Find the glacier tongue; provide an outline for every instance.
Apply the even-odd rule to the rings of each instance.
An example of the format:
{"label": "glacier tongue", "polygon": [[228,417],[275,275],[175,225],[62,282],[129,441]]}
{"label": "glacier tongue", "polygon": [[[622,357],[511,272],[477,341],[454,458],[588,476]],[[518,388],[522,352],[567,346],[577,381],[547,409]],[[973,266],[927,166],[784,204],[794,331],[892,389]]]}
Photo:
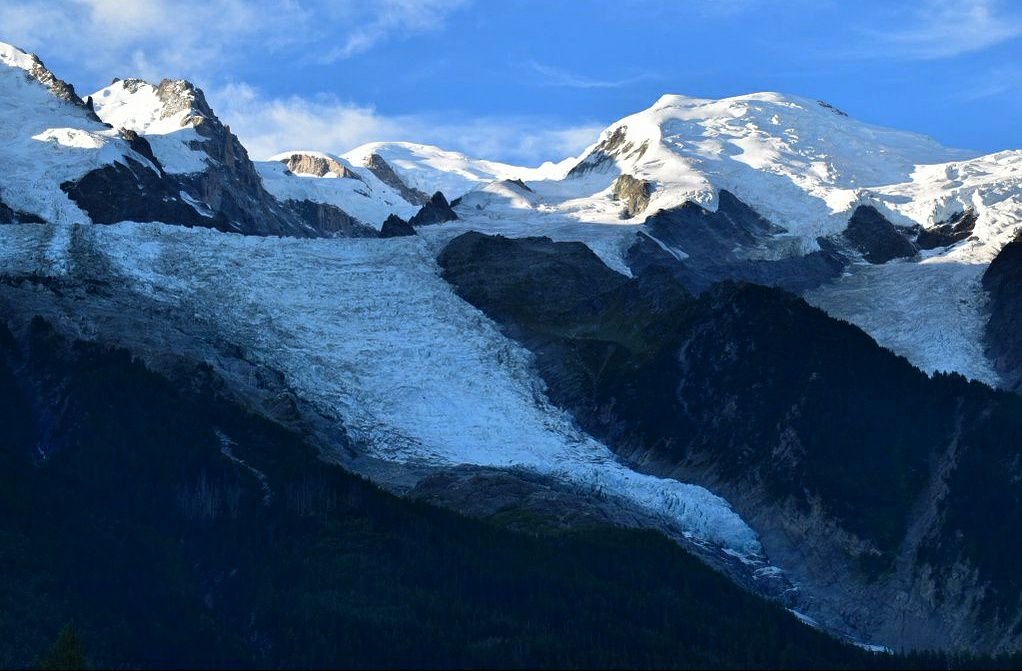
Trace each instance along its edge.
{"label": "glacier tongue", "polygon": [[[694,541],[760,563],[761,549],[756,535],[723,499],[698,486],[638,473],[619,462],[607,447],[578,430],[564,413],[548,403],[527,351],[506,337],[483,314],[458,298],[439,276],[429,241],[417,238],[312,240],[248,237],[209,230],[127,222],[111,226],[77,228],[137,291],[215,326],[226,339],[243,347],[247,358],[283,372],[289,386],[324,415],[341,424],[368,455],[395,462],[439,466],[458,464],[527,468],[581,488],[624,499]],[[30,248],[49,245],[51,253],[37,264],[52,266],[52,242],[45,227],[10,226],[0,229],[0,247],[17,251],[7,260],[20,267],[26,258],[39,258]]]}

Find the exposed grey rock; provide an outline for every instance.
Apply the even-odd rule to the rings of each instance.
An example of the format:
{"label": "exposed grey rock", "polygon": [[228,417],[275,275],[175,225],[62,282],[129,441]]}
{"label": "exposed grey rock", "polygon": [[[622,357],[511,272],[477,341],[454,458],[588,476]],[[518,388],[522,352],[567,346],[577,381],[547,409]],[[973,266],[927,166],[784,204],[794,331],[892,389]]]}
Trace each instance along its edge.
{"label": "exposed grey rock", "polygon": [[160,173],[164,175],[164,169],[162,165],[155,155],[148,141],[133,130],[125,129],[120,129],[119,133],[133,151],[149,160]]}
{"label": "exposed grey rock", "polygon": [[304,223],[316,231],[317,235],[358,238],[373,238],[378,237],[378,232],[372,227],[362,223],[339,208],[333,205],[305,200],[289,200],[284,203],[288,208],[295,212]]}
{"label": "exposed grey rock", "polygon": [[854,249],[862,254],[869,263],[882,264],[896,258],[911,258],[917,254],[917,248],[897,228],[872,206],[860,205],[854,211],[846,229],[842,234],[843,238],[849,242]]}
{"label": "exposed grey rock", "polygon": [[90,119],[99,123],[103,123],[96,115],[91,105],[82,100],[77,94],[73,86],[55,76],[35,54],[28,54],[32,62],[32,66],[28,73],[28,75],[48,88],[54,96],[82,109]]}
{"label": "exposed grey rock", "polygon": [[43,219],[37,215],[26,212],[13,210],[0,198],[0,225],[5,224],[28,223],[46,223]]}
{"label": "exposed grey rock", "polygon": [[[375,237],[376,231],[335,206],[302,201],[280,202],[267,192],[246,150],[231,130],[218,119],[208,104],[202,91],[186,81],[165,79],[154,89],[162,104],[161,117],[168,118],[184,112],[182,126],[193,128],[200,139],[190,141],[190,148],[206,155],[204,170],[188,174],[167,174],[145,137],[133,131],[122,130],[121,135],[135,152],[152,163],[152,171],[137,161],[100,168],[61,186],[96,223],[111,223],[124,220],[153,221],[190,226],[206,226],[228,231],[258,235]],[[299,156],[293,163],[294,168],[316,172],[342,166],[334,162]],[[120,80],[127,91],[133,92],[150,85],[141,79]]]}
{"label": "exposed grey rock", "polygon": [[395,214],[390,214],[383,224],[380,231],[380,237],[384,238],[408,236],[417,234],[413,226]]}
{"label": "exposed grey rock", "polygon": [[302,153],[294,153],[281,161],[291,173],[321,177],[331,173],[337,177],[362,180],[358,174],[331,158]]}
{"label": "exposed grey rock", "polygon": [[409,187],[380,155],[373,153],[365,160],[365,166],[381,181],[397,191],[405,200],[414,205],[425,205],[429,200],[429,195],[417,189]]}
{"label": "exposed grey rock", "polygon": [[626,160],[637,160],[643,156],[648,149],[648,145],[645,141],[637,146],[631,142],[627,141],[627,126],[618,126],[613,133],[596,145],[591,152],[567,173],[567,177],[577,177],[593,171],[607,169],[617,157]]}
{"label": "exposed grey rock", "polygon": [[444,195],[438,190],[430,199],[408,222],[413,226],[418,226],[438,224],[443,222],[457,220],[458,217],[451,207]]}
{"label": "exposed grey rock", "polygon": [[954,214],[946,220],[929,227],[920,229],[915,241],[917,246],[921,249],[926,250],[949,246],[969,237],[974,229],[978,219],[976,212],[970,207],[961,212]]}
{"label": "exposed grey rock", "polygon": [[91,171],[78,180],[61,184],[61,188],[96,224],[111,224],[123,221],[157,221],[170,224],[228,229],[228,223],[224,217],[204,216],[181,197],[181,185],[174,180],[168,179],[158,171],[129,158],[127,164],[117,163]]}
{"label": "exposed grey rock", "polygon": [[523,191],[531,193],[534,191],[520,179],[508,179],[502,181],[506,184],[511,185]]}
{"label": "exposed grey rock", "polygon": [[[640,273],[652,266],[668,269],[692,294],[700,293],[716,282],[724,280],[740,280],[797,291],[811,288],[840,275],[847,261],[828,240],[819,240],[821,250],[805,254],[783,248],[784,240],[776,236],[786,231],[769,221],[728,191],[720,190],[717,211],[710,211],[690,201],[679,207],[660,211],[647,218],[635,242],[628,250],[626,259],[633,272]],[[780,248],[770,256],[763,257],[775,247]]]}
{"label": "exposed grey rock", "polygon": [[643,212],[648,207],[650,198],[654,188],[652,183],[647,180],[639,180],[630,175],[625,174],[618,177],[613,186],[613,198],[624,202],[624,208],[621,214],[622,218],[627,219]]}

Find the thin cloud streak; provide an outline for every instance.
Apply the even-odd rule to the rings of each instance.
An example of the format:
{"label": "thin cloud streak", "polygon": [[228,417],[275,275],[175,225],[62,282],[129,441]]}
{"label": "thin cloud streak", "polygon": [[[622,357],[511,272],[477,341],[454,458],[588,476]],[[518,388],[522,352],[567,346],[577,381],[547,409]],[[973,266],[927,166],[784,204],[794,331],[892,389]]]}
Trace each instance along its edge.
{"label": "thin cloud streak", "polygon": [[1022,36],[1022,13],[1016,9],[1010,10],[1000,0],[929,0],[913,9],[898,12],[890,17],[887,23],[904,27],[868,32],[875,42],[869,51],[878,50],[872,55],[921,60],[933,60],[951,58],[987,49]]}
{"label": "thin cloud streak", "polygon": [[558,68],[532,61],[527,64],[531,70],[541,76],[540,84],[547,86],[586,89],[605,89],[620,88],[644,81],[659,78],[655,74],[645,73],[626,78],[613,80],[607,79],[596,79],[577,74]]}

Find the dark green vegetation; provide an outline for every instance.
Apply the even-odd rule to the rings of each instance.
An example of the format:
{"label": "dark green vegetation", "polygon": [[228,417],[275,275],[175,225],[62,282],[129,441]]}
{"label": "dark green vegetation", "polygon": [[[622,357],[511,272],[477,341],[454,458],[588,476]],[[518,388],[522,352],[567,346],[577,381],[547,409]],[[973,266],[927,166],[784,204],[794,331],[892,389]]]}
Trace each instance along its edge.
{"label": "dark green vegetation", "polygon": [[986,330],[987,351],[1001,374],[1007,387],[1016,391],[1022,391],[1022,289],[1022,236],[1004,246],[983,274],[983,285],[989,295],[989,305],[990,315]]}
{"label": "dark green vegetation", "polygon": [[83,654],[96,666],[709,666],[853,666],[900,661],[872,656],[805,627],[781,609],[744,592],[657,533],[604,528],[532,536],[394,497],[320,460],[300,438],[230,402],[208,371],[196,370],[187,384],[175,384],[149,371],[125,352],[63,339],[38,318],[17,336],[0,326],[0,628],[0,666],[63,665]]}
{"label": "dark green vegetation", "polygon": [[[767,512],[775,519],[829,520],[856,538],[847,559],[870,583],[894,570],[895,559],[907,552],[912,566],[933,565],[938,601],[962,596],[941,591],[956,563],[976,572],[975,582],[959,586],[980,592],[985,615],[1009,622],[1017,616],[1022,578],[1013,568],[1022,550],[1022,399],[952,375],[926,376],[903,359],[883,349],[858,328],[836,320],[785,291],[747,284],[719,283],[696,298],[685,292],[675,275],[654,267],[630,280],[608,269],[584,245],[539,239],[517,240],[467,233],[453,240],[439,257],[445,275],[461,296],[487,313],[534,352],[553,401],[572,412],[582,426],[624,455],[658,472],[680,475],[713,486],[745,512]],[[908,546],[911,525],[925,525]],[[816,540],[830,541],[832,534],[824,525]]]}

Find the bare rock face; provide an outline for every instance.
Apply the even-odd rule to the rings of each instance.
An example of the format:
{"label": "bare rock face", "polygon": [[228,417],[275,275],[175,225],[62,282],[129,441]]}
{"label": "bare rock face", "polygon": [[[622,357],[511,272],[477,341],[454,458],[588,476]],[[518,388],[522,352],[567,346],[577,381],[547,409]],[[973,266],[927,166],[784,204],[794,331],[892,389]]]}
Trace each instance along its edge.
{"label": "bare rock face", "polygon": [[784,232],[783,228],[769,221],[729,191],[721,190],[718,195],[718,208],[713,212],[695,203],[687,202],[680,207],[660,211],[648,217],[634,243],[627,253],[627,260],[633,272],[638,273],[655,266],[668,270],[692,293],[699,294],[717,282],[728,279],[739,280],[796,291],[812,288],[839,275],[847,262],[830,241],[823,239],[819,241],[821,250],[801,255],[764,258],[757,256],[761,248],[768,247],[774,234]]}
{"label": "bare rock face", "polygon": [[408,236],[417,234],[413,226],[395,214],[390,214],[383,224],[380,233],[380,237],[384,238]]}
{"label": "bare rock face", "polygon": [[378,237],[378,232],[372,227],[362,223],[339,208],[333,205],[305,200],[288,200],[285,204],[289,209],[296,213],[305,224],[312,227],[318,235],[330,237],[368,238]]}
{"label": "bare rock face", "polygon": [[377,154],[373,153],[365,160],[365,166],[381,181],[397,191],[405,200],[414,205],[425,205],[429,200],[429,195],[417,189],[408,186],[385,160]]}
{"label": "bare rock face", "polygon": [[654,189],[653,185],[650,181],[637,179],[630,175],[624,174],[617,178],[614,184],[612,194],[615,200],[623,201],[624,207],[620,217],[626,219],[631,218],[645,211],[649,204],[650,197]]}
{"label": "bare rock face", "polygon": [[307,175],[318,177],[324,177],[331,174],[339,178],[361,179],[357,174],[335,160],[328,157],[302,153],[295,153],[281,161],[292,174]]}
{"label": "bare rock face", "polygon": [[436,224],[459,219],[451,207],[443,193],[438,191],[430,199],[409,222],[413,226],[419,226]]}
{"label": "bare rock face", "polygon": [[575,177],[584,175],[595,170],[603,170],[617,158],[636,160],[642,157],[649,147],[646,142],[637,145],[627,139],[627,126],[619,126],[607,138],[602,141],[580,162],[568,172],[567,177]]}
{"label": "bare rock face", "polygon": [[869,263],[882,264],[897,258],[910,258],[916,255],[917,249],[897,228],[872,206],[861,205],[857,207],[849,221],[848,226],[842,235]]}
{"label": "bare rock face", "polygon": [[14,210],[10,207],[0,198],[0,225],[5,224],[28,223],[45,223],[42,218],[34,214],[27,212]]}
{"label": "bare rock face", "polygon": [[985,339],[988,353],[1002,377],[1005,388],[1022,393],[1022,235],[1005,246],[991,263],[983,275],[982,283],[989,296],[990,315],[986,327]]}
{"label": "bare rock face", "polygon": [[28,72],[29,76],[38,81],[49,89],[54,96],[84,110],[92,121],[103,123],[95,113],[91,105],[82,100],[77,94],[73,86],[55,76],[35,54],[28,54],[32,62],[32,67]]}
{"label": "bare rock face", "polygon": [[971,235],[978,220],[978,216],[974,210],[968,209],[954,215],[947,220],[925,229],[921,229],[916,239],[916,244],[920,249],[927,250],[948,246],[965,239]]}

